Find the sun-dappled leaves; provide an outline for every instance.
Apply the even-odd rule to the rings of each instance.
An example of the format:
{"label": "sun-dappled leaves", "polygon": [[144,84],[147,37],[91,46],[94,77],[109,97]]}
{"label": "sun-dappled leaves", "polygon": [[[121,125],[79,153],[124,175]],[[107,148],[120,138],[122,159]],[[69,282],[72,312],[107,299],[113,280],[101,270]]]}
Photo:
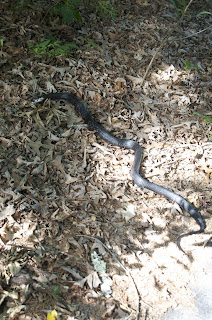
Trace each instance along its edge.
{"label": "sun-dappled leaves", "polygon": [[[81,26],[77,19],[68,26],[62,20],[71,18],[70,12],[65,11],[52,15],[50,1],[6,1],[0,2],[0,9],[4,14],[1,20],[0,53],[1,81],[0,112],[0,306],[3,318],[23,320],[57,319],[136,319],[138,310],[146,320],[159,319],[171,308],[183,306],[193,308],[195,296],[191,289],[198,272],[205,273],[210,254],[212,157],[211,137],[211,78],[209,14],[204,13],[204,2],[194,2],[189,13],[172,35],[168,32],[178,20],[175,7],[168,1],[123,1],[115,3],[115,8],[107,1],[100,1],[105,15],[102,19],[97,14],[99,8],[86,6],[86,14],[79,8],[85,24]],[[175,242],[178,235],[196,227],[195,222],[171,202],[152,192],[139,188],[132,183],[131,172],[134,156],[132,151],[111,146],[95,136],[75,113],[74,108],[62,102],[47,101],[42,105],[32,103],[30,98],[39,97],[48,92],[72,92],[89,105],[88,109],[102,125],[118,137],[135,140],[142,145],[141,175],[152,181],[177,192],[199,208],[207,223],[206,234],[183,238],[183,246],[190,256],[182,255],[177,249]],[[152,67],[143,83],[146,68],[168,31],[167,41],[154,60]],[[178,1],[178,14],[181,18],[184,9],[182,1]],[[63,5],[65,0],[53,3]],[[88,6],[97,3],[90,0]],[[67,46],[73,43],[78,47]]]}

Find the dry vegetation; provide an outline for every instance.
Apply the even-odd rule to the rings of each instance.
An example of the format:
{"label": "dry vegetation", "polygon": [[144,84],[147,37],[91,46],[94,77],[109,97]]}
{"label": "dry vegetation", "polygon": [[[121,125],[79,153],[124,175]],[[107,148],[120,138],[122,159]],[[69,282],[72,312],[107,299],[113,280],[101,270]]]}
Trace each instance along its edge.
{"label": "dry vegetation", "polygon": [[[0,27],[3,44],[1,48],[0,171],[0,274],[0,319],[46,319],[46,315],[55,308],[60,318],[65,320],[100,319],[161,319],[169,309],[179,307],[193,308],[194,297],[190,284],[197,271],[204,271],[211,261],[211,240],[212,223],[211,190],[212,154],[211,63],[209,59],[211,39],[210,31],[198,32],[208,27],[210,16],[196,16],[204,7],[204,1],[192,4],[190,15],[185,17],[178,30],[167,36],[167,42],[156,57],[146,80],[142,85],[143,76],[153,55],[166,33],[177,20],[176,11],[168,1],[139,2],[123,1],[119,3],[117,16],[114,21],[103,22],[89,11],[84,25],[67,26],[52,18],[41,6],[32,10],[26,7],[20,13],[11,8],[11,1],[2,1],[0,5],[1,14]],[[64,104],[49,102],[42,106],[31,104],[31,98],[52,91],[72,92],[89,104],[89,111],[115,136],[137,140],[143,147],[142,175],[152,181],[171,189],[186,198],[199,209],[207,224],[206,233],[183,238],[182,245],[188,255],[184,255],[176,246],[176,238],[180,234],[197,228],[195,221],[166,199],[149,191],[140,189],[131,182],[130,171],[133,159],[133,152],[109,146],[87,130],[86,125]],[[46,34],[51,34],[64,43],[76,43],[83,51],[76,50],[72,56],[62,55],[54,57],[36,56],[28,49],[27,40],[36,43]],[[82,36],[87,39],[92,39],[93,46],[86,47],[81,40]],[[185,70],[185,61],[194,66]]]}

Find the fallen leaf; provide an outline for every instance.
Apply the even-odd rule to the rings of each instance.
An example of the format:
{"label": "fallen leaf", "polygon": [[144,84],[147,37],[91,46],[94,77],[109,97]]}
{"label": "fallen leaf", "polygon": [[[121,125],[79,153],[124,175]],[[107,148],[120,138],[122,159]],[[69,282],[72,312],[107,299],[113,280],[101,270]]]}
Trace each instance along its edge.
{"label": "fallen leaf", "polygon": [[56,310],[54,309],[53,311],[47,314],[47,320],[55,320],[59,319],[58,315]]}

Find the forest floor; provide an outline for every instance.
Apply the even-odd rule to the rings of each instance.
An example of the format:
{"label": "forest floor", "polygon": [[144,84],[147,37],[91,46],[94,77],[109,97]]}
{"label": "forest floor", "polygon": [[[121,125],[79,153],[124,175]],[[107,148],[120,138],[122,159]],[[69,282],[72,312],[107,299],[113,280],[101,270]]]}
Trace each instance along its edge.
{"label": "forest floor", "polygon": [[[119,1],[116,17],[111,21],[102,20],[89,10],[83,24],[65,25],[51,15],[49,9],[26,1],[5,1],[0,2],[0,67],[1,105],[0,116],[0,319],[32,320],[43,319],[55,309],[60,319],[68,320],[97,319],[179,319],[212,319],[208,306],[202,314],[197,304],[211,299],[212,285],[208,276],[212,271],[212,203],[212,143],[211,42],[210,15],[197,15],[202,11],[208,11],[209,1],[199,1],[193,3],[181,23],[171,32],[174,23],[178,21],[176,10],[169,1]],[[102,125],[115,136],[139,141],[143,148],[141,171],[142,176],[179,194],[188,200],[199,210],[207,225],[205,232],[183,238],[181,244],[185,254],[177,248],[176,239],[182,233],[198,229],[197,223],[177,206],[161,196],[132,184],[130,173],[134,157],[133,152],[109,145],[87,129],[81,118],[63,104],[50,101],[41,106],[32,103],[31,98],[40,96],[47,92],[73,92],[88,105],[89,110]],[[73,53],[54,56],[55,44],[46,48],[42,40],[50,36],[60,41],[59,46],[70,43],[77,45],[81,50],[72,48]],[[166,41],[156,56],[144,82],[143,78],[151,59],[165,37]],[[44,46],[44,54],[36,56],[29,45],[39,50],[39,43]],[[56,319],[52,313],[48,320]]]}

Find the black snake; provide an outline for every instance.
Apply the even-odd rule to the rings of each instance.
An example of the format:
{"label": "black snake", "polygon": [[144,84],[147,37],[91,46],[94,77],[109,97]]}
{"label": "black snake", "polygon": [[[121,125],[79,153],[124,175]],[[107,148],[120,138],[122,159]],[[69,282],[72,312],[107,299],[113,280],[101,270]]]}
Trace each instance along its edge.
{"label": "black snake", "polygon": [[141,147],[135,140],[122,139],[112,136],[107,130],[103,128],[101,124],[97,122],[94,118],[89,112],[85,106],[75,95],[68,93],[50,93],[38,98],[31,100],[36,103],[44,103],[45,99],[59,100],[63,100],[68,102],[74,106],[76,111],[80,114],[82,118],[88,126],[88,129],[95,132],[97,136],[98,136],[108,143],[114,146],[123,147],[134,151],[135,155],[134,161],[131,173],[133,182],[139,187],[148,189],[156,193],[164,196],[171,201],[175,202],[184,210],[189,213],[192,218],[197,222],[200,227],[200,229],[196,231],[191,231],[187,233],[180,235],[177,239],[177,245],[180,250],[184,252],[181,247],[180,242],[182,237],[190,235],[204,232],[206,225],[201,215],[189,202],[179,195],[170,190],[149,181],[141,177],[139,173],[142,152],[141,151]]}

